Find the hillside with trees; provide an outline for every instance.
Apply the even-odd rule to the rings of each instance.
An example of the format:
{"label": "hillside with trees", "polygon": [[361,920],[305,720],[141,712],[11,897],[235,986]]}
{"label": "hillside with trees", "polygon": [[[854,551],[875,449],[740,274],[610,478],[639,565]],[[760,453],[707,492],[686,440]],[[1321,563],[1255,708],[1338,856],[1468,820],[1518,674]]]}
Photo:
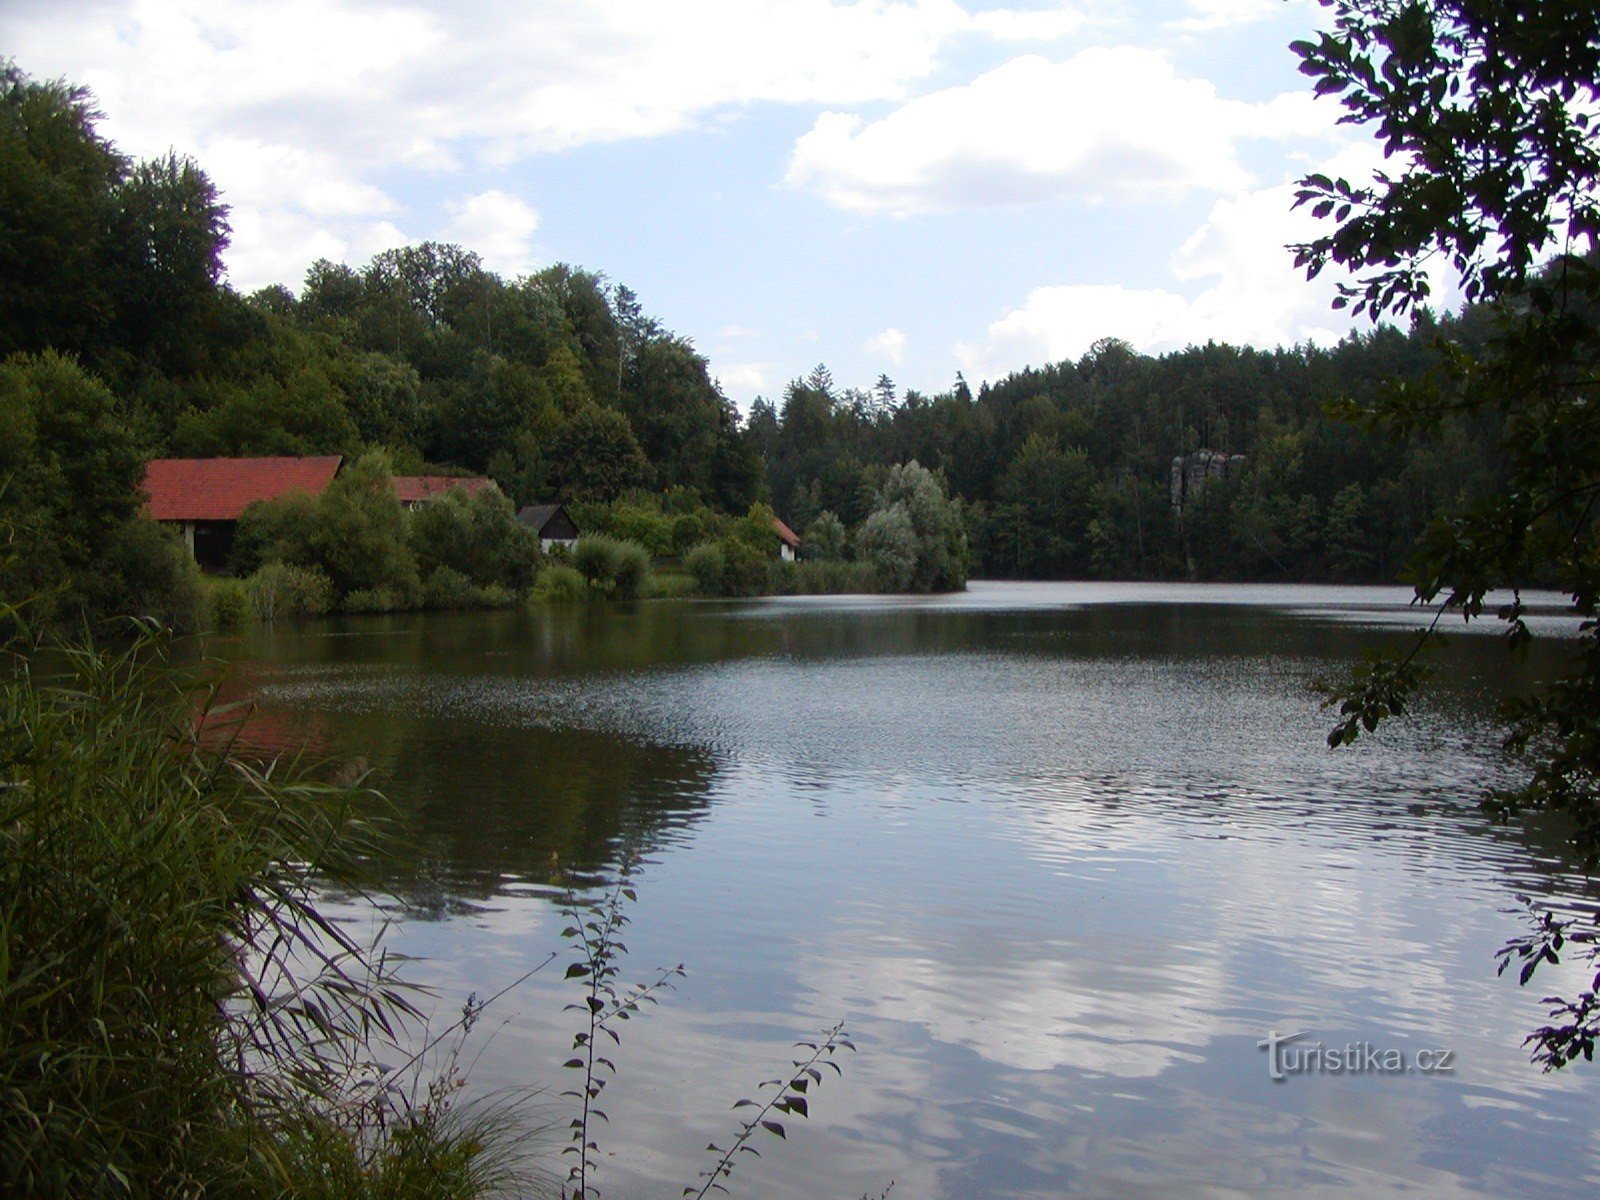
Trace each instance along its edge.
{"label": "hillside with trees", "polygon": [[[64,594],[99,612],[128,596],[152,613],[181,581],[173,549],[137,518],[140,464],[159,456],[384,455],[391,471],[488,474],[513,505],[557,501],[576,506],[592,529],[680,558],[763,503],[805,537],[802,556],[838,564],[832,586],[865,586],[858,562],[872,561],[877,585],[947,586],[968,572],[984,577],[1393,581],[1435,513],[1496,478],[1493,414],[1445,420],[1430,438],[1383,439],[1339,418],[1337,409],[1370,406],[1387,378],[1420,379],[1444,342],[1475,348],[1489,324],[1482,312],[1380,328],[1332,346],[1264,350],[1209,344],[1151,358],[1108,338],[1078,359],[1020,371],[973,391],[962,378],[941,395],[901,394],[886,376],[867,389],[839,386],[823,366],[741,417],[692,343],[647,315],[631,289],[565,263],[508,281],[466,247],[428,242],[385,251],[361,266],[317,261],[296,293],[279,285],[241,296],[222,280],[228,209],[199,164],[176,154],[135,162],[100,135],[93,97],[67,82],[40,82],[8,64],[0,85],[0,442],[0,519],[13,536],[48,549],[5,566],[8,595]],[[725,541],[719,577],[709,549],[697,561],[722,592],[762,590],[741,549]],[[914,530],[918,490],[896,472],[914,462],[927,469],[956,506]],[[500,571],[482,586],[504,586],[517,576]]]}

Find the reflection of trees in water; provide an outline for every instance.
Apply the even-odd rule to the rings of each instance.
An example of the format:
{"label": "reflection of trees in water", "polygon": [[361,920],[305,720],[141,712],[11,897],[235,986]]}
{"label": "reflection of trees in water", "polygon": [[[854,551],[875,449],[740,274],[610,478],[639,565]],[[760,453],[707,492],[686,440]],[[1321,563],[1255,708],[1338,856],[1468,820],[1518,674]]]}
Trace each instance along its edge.
{"label": "reflection of trees in water", "polygon": [[496,728],[461,721],[444,728],[437,722],[414,721],[411,736],[402,733],[386,763],[384,788],[403,813],[423,861],[401,864],[391,884],[406,894],[436,890],[464,896],[487,896],[502,888],[506,876],[537,884],[559,884],[571,873],[581,877],[613,874],[624,846],[647,854],[704,813],[717,768],[713,755],[701,750],[647,745],[586,731]]}

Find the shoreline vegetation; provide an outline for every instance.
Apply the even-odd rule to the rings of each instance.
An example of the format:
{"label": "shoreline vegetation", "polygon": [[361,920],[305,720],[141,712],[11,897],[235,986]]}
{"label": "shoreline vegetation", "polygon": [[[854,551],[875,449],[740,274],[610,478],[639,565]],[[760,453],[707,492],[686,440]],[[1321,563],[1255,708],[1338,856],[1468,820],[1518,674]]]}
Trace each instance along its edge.
{"label": "shoreline vegetation", "polygon": [[[823,364],[740,413],[691,342],[648,315],[629,287],[565,263],[508,281],[465,247],[431,242],[384,251],[363,266],[317,261],[297,294],[279,285],[241,296],[222,280],[229,210],[199,163],[178,153],[136,162],[101,135],[93,95],[68,81],[39,81],[0,61],[0,196],[12,256],[0,297],[0,529],[26,548],[0,576],[0,595],[41,597],[39,617],[70,626],[136,612],[180,628],[315,611],[500,606],[531,593],[552,597],[952,589],[970,572],[985,578],[1395,582],[1431,520],[1466,494],[1491,490],[1503,473],[1496,413],[1446,416],[1428,436],[1386,442],[1342,419],[1379,399],[1388,379],[1419,381],[1455,351],[1474,352],[1494,336],[1495,313],[1479,304],[1450,317],[1419,313],[1407,332],[1383,325],[1334,345],[1261,350],[1211,344],[1153,357],[1106,338],[1081,357],[927,395],[883,377],[867,388],[839,384]],[[141,465],[157,457],[335,456],[348,463],[344,511],[284,512],[224,582],[197,581],[174,542],[139,517]],[[498,543],[465,550],[416,527],[367,538],[391,520],[355,484],[384,472],[487,477],[513,506],[564,503],[586,531],[644,548],[653,569],[639,572],[635,552],[595,545],[545,578]],[[738,531],[757,511],[778,516],[802,536],[799,565],[772,565],[773,549]],[[918,463],[932,475],[960,532],[944,531],[899,476]],[[450,512],[478,533],[505,522]]]}
{"label": "shoreline vegetation", "polygon": [[[383,853],[381,809],[361,783],[329,783],[300,761],[255,762],[235,744],[244,711],[216,706],[215,680],[170,666],[161,634],[149,630],[115,650],[10,641],[0,685],[0,1089],[0,1191],[36,1197],[159,1196],[398,1200],[519,1194],[538,1174],[530,1146],[541,1131],[522,1095],[465,1100],[455,1053],[481,1007],[470,1001],[460,1020],[430,1040],[419,1001],[380,946],[361,943],[319,908],[319,887],[360,886],[370,857]],[[407,1054],[420,1041],[441,1054]]]}
{"label": "shoreline vegetation", "polygon": [[760,502],[735,519],[688,500],[636,492],[615,502],[575,506],[588,530],[570,546],[545,551],[498,488],[447,492],[410,513],[395,500],[387,456],[374,452],[359,459],[316,498],[298,492],[249,507],[239,522],[226,575],[203,577],[194,572],[203,602],[181,627],[237,628],[253,621],[342,613],[509,608],[522,603],[863,592],[960,590],[966,582],[966,537],[959,507],[947,500],[939,479],[914,462],[890,471],[867,520],[853,532],[831,517],[819,523],[810,556],[794,562],[778,558],[773,510]]}

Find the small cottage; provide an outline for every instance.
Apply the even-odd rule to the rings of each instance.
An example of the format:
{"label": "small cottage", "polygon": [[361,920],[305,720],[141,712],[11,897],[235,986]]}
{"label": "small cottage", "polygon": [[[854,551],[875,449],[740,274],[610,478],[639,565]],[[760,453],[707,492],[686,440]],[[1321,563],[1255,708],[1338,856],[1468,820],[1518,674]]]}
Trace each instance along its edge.
{"label": "small cottage", "polygon": [[408,510],[414,510],[452,491],[459,491],[466,497],[470,497],[494,485],[490,479],[482,477],[426,475],[412,476],[397,476],[393,476],[393,483],[397,497],[402,507]]}
{"label": "small cottage", "polygon": [[147,464],[143,488],[146,498],[145,515],[158,522],[176,526],[202,569],[219,570],[227,563],[238,519],[251,503],[275,499],[295,491],[319,496],[330,484],[342,465],[341,455],[310,457],[156,459]]}
{"label": "small cottage", "polygon": [[580,536],[580,531],[562,504],[538,504],[523,507],[518,514],[519,522],[533,530],[540,540],[541,549],[547,552],[556,546],[570,548]]}
{"label": "small cottage", "polygon": [[802,541],[787,524],[778,518],[774,517],[772,523],[778,539],[778,556],[783,561],[795,561]]}

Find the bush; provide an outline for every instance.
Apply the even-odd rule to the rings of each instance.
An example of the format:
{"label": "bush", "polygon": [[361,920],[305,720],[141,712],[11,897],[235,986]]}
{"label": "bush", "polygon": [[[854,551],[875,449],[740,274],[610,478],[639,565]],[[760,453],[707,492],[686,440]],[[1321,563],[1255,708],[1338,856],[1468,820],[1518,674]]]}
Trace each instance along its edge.
{"label": "bush", "polygon": [[571,556],[572,565],[583,577],[592,589],[598,592],[609,590],[616,573],[617,559],[620,543],[608,536],[590,535],[578,539],[572,549]]}
{"label": "bush", "polygon": [[449,567],[477,586],[499,585],[515,590],[526,590],[536,573],[540,552],[536,534],[518,521],[512,504],[497,488],[486,488],[469,497],[459,491],[450,491],[407,516],[407,539],[422,577],[427,577],[440,567]]}
{"label": "bush", "polygon": [[723,578],[726,567],[726,561],[720,544],[716,542],[703,542],[691,548],[684,557],[683,565],[692,577],[699,591],[706,596],[718,596],[722,594]]}
{"label": "bush", "polygon": [[252,572],[271,560],[320,571],[331,581],[336,597],[358,591],[387,591],[395,597],[397,608],[420,603],[421,590],[415,557],[407,541],[404,517],[393,490],[387,457],[380,453],[368,453],[340,473],[319,498],[296,493],[249,507],[239,522],[232,561],[234,570]]}
{"label": "bush", "polygon": [[618,599],[633,599],[639,595],[649,574],[650,561],[648,552],[638,544],[600,535],[591,535],[578,539],[573,548],[571,559],[573,565],[587,582],[592,593],[608,595]]}
{"label": "bush", "polygon": [[758,546],[747,540],[732,536],[722,539],[721,546],[724,563],[721,594],[731,596],[747,596],[760,594],[768,589],[770,582],[770,568],[777,562],[772,547],[776,546],[776,537],[769,528],[765,543]]}
{"label": "bush", "polygon": [[241,629],[249,624],[253,615],[250,600],[244,584],[235,579],[218,578],[209,580],[207,586],[207,625],[214,630],[229,631]]}
{"label": "bush", "polygon": [[107,617],[116,614],[147,617],[176,632],[189,632],[198,628],[207,616],[205,582],[190,552],[177,532],[142,518],[134,518],[123,523],[110,540],[105,558],[87,578],[84,588],[90,612]]}
{"label": "bush", "polygon": [[542,602],[557,603],[579,601],[588,597],[589,590],[583,576],[573,567],[560,563],[554,563],[546,566],[539,576],[533,591],[534,598]]}
{"label": "bush", "polygon": [[771,587],[777,595],[869,594],[881,591],[876,571],[870,563],[829,560],[771,563]]}
{"label": "bush", "polygon": [[431,609],[464,609],[478,606],[479,591],[464,574],[448,566],[440,566],[429,575],[424,585],[424,605]]}
{"label": "bush", "polygon": [[622,600],[637,599],[648,580],[650,572],[650,556],[643,547],[633,542],[624,541],[617,544],[613,567],[613,597]]}
{"label": "bush", "polygon": [[341,609],[348,613],[359,614],[395,612],[416,606],[404,602],[403,598],[387,587],[374,589],[358,589],[347,594],[341,603]]}
{"label": "bush", "polygon": [[325,575],[313,568],[300,568],[281,563],[269,563],[259,569],[244,582],[252,611],[259,620],[269,623],[278,619],[322,615],[332,608],[332,585]]}

